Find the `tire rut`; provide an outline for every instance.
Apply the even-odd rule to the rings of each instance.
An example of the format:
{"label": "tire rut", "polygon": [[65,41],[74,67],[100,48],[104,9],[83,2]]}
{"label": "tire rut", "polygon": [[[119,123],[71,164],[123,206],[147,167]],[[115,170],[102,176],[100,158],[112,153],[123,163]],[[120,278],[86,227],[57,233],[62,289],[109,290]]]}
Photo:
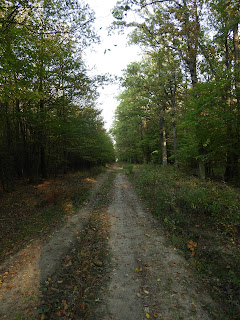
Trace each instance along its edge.
{"label": "tire rut", "polygon": [[97,193],[106,179],[109,173],[109,171],[98,178],[86,206],[79,210],[79,212],[75,215],[61,228],[55,231],[56,232],[43,241],[35,241],[23,249],[13,256],[1,266],[0,271],[3,274],[4,282],[0,284],[0,319],[14,320],[19,318],[23,314],[27,312],[28,316],[32,319],[38,319],[39,317],[37,306],[41,298],[41,286],[56,271],[60,264],[61,260],[69,249],[73,247],[76,240],[76,233],[83,229],[88,221],[90,212],[97,204]]}
{"label": "tire rut", "polygon": [[113,200],[108,209],[108,215],[110,216],[111,226],[109,245],[112,258],[111,270],[109,273],[110,282],[108,290],[101,299],[102,303],[98,311],[102,314],[101,319],[108,320],[140,320],[149,318],[154,319],[175,320],[179,319],[190,320],[203,320],[212,319],[206,308],[214,303],[208,293],[204,290],[191,273],[187,263],[184,258],[177,253],[175,248],[168,244],[168,242],[157,222],[148,213],[143,210],[139,200],[130,183],[125,175],[118,173],[115,179]]}

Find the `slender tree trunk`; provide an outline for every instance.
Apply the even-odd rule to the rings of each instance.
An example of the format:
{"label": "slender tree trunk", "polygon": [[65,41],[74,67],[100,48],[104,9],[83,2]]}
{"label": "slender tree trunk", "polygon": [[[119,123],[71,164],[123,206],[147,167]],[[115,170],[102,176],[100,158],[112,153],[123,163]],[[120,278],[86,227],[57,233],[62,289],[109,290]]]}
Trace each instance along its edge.
{"label": "slender tree trunk", "polygon": [[173,140],[173,144],[174,158],[174,167],[175,169],[178,168],[177,150],[177,139],[176,124],[175,120],[173,120],[172,125]]}
{"label": "slender tree trunk", "polygon": [[9,120],[10,109],[9,104],[10,103],[6,102],[1,104],[0,106],[3,110],[5,115],[5,119],[3,137],[2,149],[0,155],[0,179],[2,184],[3,190],[7,192],[11,190],[13,185],[12,181],[13,175],[13,165],[12,161],[13,155],[11,141],[12,143],[12,138],[11,123]]}
{"label": "slender tree trunk", "polygon": [[[43,179],[46,178],[47,174],[46,167],[45,153],[44,136],[45,135],[43,127],[44,117],[44,101],[42,97],[40,99],[39,106],[40,120],[39,139],[40,159],[40,168],[39,166],[41,176]],[[43,55],[44,47],[43,49],[44,44],[43,39],[43,34],[41,35],[40,46],[40,54],[39,58],[40,62],[39,68],[40,66],[39,75],[39,91],[41,97],[43,94],[43,86],[44,68]]]}
{"label": "slender tree trunk", "polygon": [[143,121],[145,120],[143,120],[140,125],[140,130],[141,142],[141,146],[143,158],[143,162],[144,164],[147,163],[147,157],[145,147],[143,142],[144,140],[144,130],[146,127],[146,123]]}
{"label": "slender tree trunk", "polygon": [[[187,5],[187,1],[183,0],[185,10],[184,14],[185,32],[187,48],[186,63],[188,67],[192,83],[192,87],[196,86],[198,82],[197,71],[197,58],[199,43],[200,27],[198,13],[197,1],[193,0],[193,9],[192,13],[193,21],[190,20],[189,8]],[[206,175],[206,171],[205,164],[203,160],[204,150],[204,146],[201,140],[198,147],[198,159],[199,175],[202,180],[204,180]]]}
{"label": "slender tree trunk", "polygon": [[15,122],[15,133],[16,145],[15,160],[15,166],[18,177],[22,177],[23,175],[23,151],[22,146],[21,131],[22,123],[20,111],[20,103],[19,99],[16,99],[15,104],[15,111],[17,116]]}
{"label": "slender tree trunk", "polygon": [[[193,87],[198,83],[197,73],[196,62],[196,54],[195,50],[192,50],[192,54],[190,50],[190,56],[188,61],[188,65],[190,72],[192,84],[192,88]],[[205,180],[206,176],[206,171],[205,162],[203,161],[203,157],[205,152],[204,148],[203,143],[204,142],[200,141],[198,147],[198,163],[199,175],[200,179]]]}
{"label": "slender tree trunk", "polygon": [[161,141],[162,157],[162,163],[164,166],[167,165],[167,147],[166,136],[165,119],[163,115],[160,119],[160,131]]}
{"label": "slender tree trunk", "polygon": [[[225,182],[237,178],[239,175],[239,166],[238,161],[239,163],[240,135],[240,128],[239,130],[240,122],[240,56],[239,35],[238,24],[236,24],[233,30],[233,36],[234,58],[234,68],[235,86],[235,90],[236,102],[231,101],[230,95],[228,98],[228,105],[230,109],[229,111],[233,113],[233,108],[236,115],[235,121],[227,124],[228,137],[232,142],[227,153],[225,173],[224,176]],[[230,68],[230,63],[229,58],[227,36],[226,39],[225,45],[226,57],[226,64],[228,71]]]}
{"label": "slender tree trunk", "polygon": [[204,162],[201,157],[202,156],[204,155],[204,148],[200,146],[199,145],[198,153],[200,156],[199,160],[198,158],[199,171],[199,175],[200,179],[205,180],[206,176],[206,166]]}
{"label": "slender tree trunk", "polygon": [[177,151],[177,139],[176,122],[175,118],[176,114],[176,95],[177,83],[175,78],[174,76],[175,81],[174,84],[174,88],[175,89],[171,90],[171,105],[172,111],[171,109],[172,125],[173,143],[174,163],[174,167],[176,170],[178,166]]}

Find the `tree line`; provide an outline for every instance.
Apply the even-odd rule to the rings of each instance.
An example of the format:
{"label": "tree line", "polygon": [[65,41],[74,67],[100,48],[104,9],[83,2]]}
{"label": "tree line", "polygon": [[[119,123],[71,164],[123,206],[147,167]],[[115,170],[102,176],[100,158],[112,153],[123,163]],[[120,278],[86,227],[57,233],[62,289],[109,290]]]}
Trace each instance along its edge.
{"label": "tree line", "polygon": [[86,48],[99,40],[93,28],[94,13],[88,6],[76,0],[2,0],[0,6],[0,179],[4,190],[10,190],[15,178],[26,178],[31,182],[35,182],[47,176],[93,164],[101,164],[114,159],[113,145],[111,139],[104,128],[100,111],[96,109],[97,86],[105,80],[103,76],[89,76],[83,58],[83,53]]}
{"label": "tree line", "polygon": [[131,28],[130,43],[140,45],[143,51],[142,61],[130,64],[126,69],[121,82],[124,90],[120,96],[113,131],[116,141],[116,147],[119,159],[133,163],[155,162],[164,164],[171,163],[176,167],[180,165],[189,168],[198,168],[198,174],[203,179],[207,176],[219,175],[227,181],[234,180],[239,182],[240,134],[240,46],[239,41],[240,5],[238,0],[165,0],[157,1],[131,0],[129,1],[118,1],[113,13],[115,19],[113,29]]}

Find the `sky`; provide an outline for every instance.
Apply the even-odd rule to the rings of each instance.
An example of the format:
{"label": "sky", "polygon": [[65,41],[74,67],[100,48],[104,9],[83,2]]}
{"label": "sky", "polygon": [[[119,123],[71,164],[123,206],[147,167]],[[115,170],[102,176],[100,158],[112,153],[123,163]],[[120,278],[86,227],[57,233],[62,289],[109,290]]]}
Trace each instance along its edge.
{"label": "sky", "polygon": [[[110,26],[113,19],[111,12],[118,0],[89,0],[85,2],[95,11],[96,18],[95,23],[95,28],[98,34],[101,38],[101,44],[93,46],[86,51],[85,56],[86,63],[90,69],[94,68],[92,71],[93,74],[103,74],[108,73],[119,76],[122,76],[122,70],[126,68],[129,63],[140,59],[139,54],[140,50],[137,46],[131,45],[132,46],[127,45],[127,33],[120,35],[116,32],[109,37],[107,28]],[[120,94],[121,90],[118,84],[111,84],[99,89],[100,96],[98,100],[98,106],[102,111],[102,115],[104,119],[106,129],[109,130],[112,124],[115,110],[118,104],[116,97]]]}

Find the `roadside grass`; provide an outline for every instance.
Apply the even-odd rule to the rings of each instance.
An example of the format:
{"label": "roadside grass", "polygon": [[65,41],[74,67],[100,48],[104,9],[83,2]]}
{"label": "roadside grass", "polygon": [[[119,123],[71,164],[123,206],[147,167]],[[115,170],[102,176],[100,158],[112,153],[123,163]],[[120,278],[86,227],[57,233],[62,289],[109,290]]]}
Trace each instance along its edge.
{"label": "roadside grass", "polygon": [[112,193],[112,185],[115,174],[114,170],[109,172],[106,180],[96,194],[96,201],[95,206],[90,214],[89,220],[83,230],[76,235],[77,239],[74,247],[70,250],[63,260],[61,266],[58,271],[42,285],[42,302],[38,309],[41,320],[49,319],[53,320],[62,318],[67,319],[98,319],[102,318],[97,308],[101,298],[101,293],[105,291],[109,280],[106,276],[106,271],[110,266],[110,256],[108,250],[109,217],[106,213],[106,208],[110,202]]}
{"label": "roadside grass", "polygon": [[1,225],[0,236],[0,264],[10,255],[16,252],[30,242],[41,237],[57,228],[83,204],[85,199],[88,197],[89,191],[94,184],[94,178],[106,169],[103,167],[95,167],[89,170],[58,176],[57,178],[47,179],[42,183],[37,185],[23,184],[19,184],[13,192],[0,194],[0,221]]}
{"label": "roadside grass", "polygon": [[200,277],[209,287],[213,298],[217,301],[221,303],[222,310],[209,310],[216,319],[233,320],[240,319],[240,208],[240,199],[239,190],[231,187],[222,183],[216,183],[209,181],[203,182],[198,179],[176,171],[171,167],[161,167],[150,165],[137,165],[133,167],[123,165],[128,175],[134,184],[139,195],[146,205],[159,220],[162,226],[167,232],[174,246],[185,256],[188,261],[190,266],[197,272]]}

